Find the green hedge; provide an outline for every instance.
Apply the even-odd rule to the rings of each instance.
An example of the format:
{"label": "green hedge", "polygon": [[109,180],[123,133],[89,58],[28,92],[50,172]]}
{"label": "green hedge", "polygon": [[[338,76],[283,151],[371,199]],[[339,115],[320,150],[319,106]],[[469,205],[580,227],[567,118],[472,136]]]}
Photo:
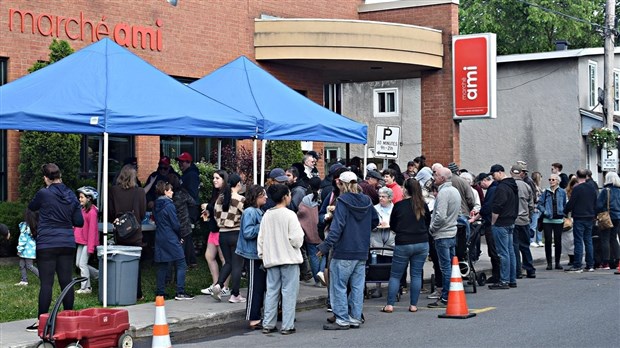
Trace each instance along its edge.
{"label": "green hedge", "polygon": [[24,212],[28,204],[17,202],[0,202],[0,222],[8,226],[11,233],[10,241],[4,240],[0,240],[0,257],[12,256],[16,256],[16,248],[19,235],[19,223],[23,220]]}

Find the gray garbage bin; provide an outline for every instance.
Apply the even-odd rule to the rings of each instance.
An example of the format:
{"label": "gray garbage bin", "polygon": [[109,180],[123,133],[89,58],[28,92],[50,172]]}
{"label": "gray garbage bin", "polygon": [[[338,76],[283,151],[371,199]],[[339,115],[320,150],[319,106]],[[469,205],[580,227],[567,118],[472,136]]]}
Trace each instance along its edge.
{"label": "gray garbage bin", "polygon": [[[107,247],[107,305],[132,305],[136,303],[139,265],[142,247],[129,246],[111,245]],[[97,252],[99,263],[99,274],[103,278],[103,255],[104,253],[103,246],[97,246]],[[103,281],[100,277],[98,297],[101,303],[103,303]]]}

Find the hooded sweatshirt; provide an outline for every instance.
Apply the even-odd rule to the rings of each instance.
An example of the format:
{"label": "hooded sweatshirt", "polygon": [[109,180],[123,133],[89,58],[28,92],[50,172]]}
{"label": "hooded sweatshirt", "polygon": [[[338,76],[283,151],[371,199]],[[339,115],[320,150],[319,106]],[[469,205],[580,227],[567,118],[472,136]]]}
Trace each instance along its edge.
{"label": "hooded sweatshirt", "polygon": [[160,196],[155,200],[155,204],[153,212],[156,224],[156,231],[154,257],[154,262],[169,262],[178,260],[185,257],[183,249],[180,240],[180,232],[181,226],[177,217],[177,213],[173,201],[166,196]]}
{"label": "hooded sweatshirt", "polygon": [[518,214],[519,204],[518,187],[516,182],[513,178],[507,177],[500,181],[499,181],[493,201],[492,213],[499,215],[495,223],[496,226],[505,227],[514,225]]}
{"label": "hooded sweatshirt", "polygon": [[367,260],[370,246],[370,238],[371,230],[379,224],[378,214],[374,208],[369,197],[361,193],[351,193],[350,192],[341,195],[337,200],[332,222],[326,238],[318,247],[323,255],[327,255],[330,248],[333,248],[333,258],[337,259],[354,260]]}
{"label": "hooded sweatshirt", "polygon": [[74,225],[78,227],[82,227],[84,223],[79,203],[74,192],[65,185],[61,183],[55,183],[38,191],[32,201],[29,203],[28,208],[33,211],[39,211],[39,225],[37,231],[37,250],[49,248],[59,248],[64,247],[75,248],[75,239],[73,229]]}

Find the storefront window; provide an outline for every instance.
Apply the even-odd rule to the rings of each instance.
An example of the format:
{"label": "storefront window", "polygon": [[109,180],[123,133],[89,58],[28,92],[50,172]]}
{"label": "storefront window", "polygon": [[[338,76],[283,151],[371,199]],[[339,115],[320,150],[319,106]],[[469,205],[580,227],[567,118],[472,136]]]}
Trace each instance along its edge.
{"label": "storefront window", "polygon": [[[98,171],[100,154],[103,157],[103,144],[102,142],[103,136],[99,135],[83,135],[82,140],[81,154],[82,160],[82,177],[87,178],[96,179]],[[108,171],[110,180],[115,177],[120,170],[126,158],[133,156],[134,144],[134,139],[130,136],[121,136],[109,135]]]}
{"label": "storefront window", "polygon": [[[218,138],[201,138],[174,136],[161,136],[161,154],[172,158],[176,158],[183,152],[188,152],[193,155],[194,161],[210,162],[217,165],[217,160]],[[222,139],[222,147],[231,147],[234,151],[236,142],[234,139]]]}

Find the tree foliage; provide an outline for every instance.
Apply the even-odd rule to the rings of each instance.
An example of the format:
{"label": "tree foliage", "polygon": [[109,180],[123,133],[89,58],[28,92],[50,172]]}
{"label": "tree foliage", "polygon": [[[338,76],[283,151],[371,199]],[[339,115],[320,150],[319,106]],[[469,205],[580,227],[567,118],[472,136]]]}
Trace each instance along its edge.
{"label": "tree foliage", "polygon": [[[63,183],[72,188],[77,188],[80,163],[80,155],[81,135],[26,131],[20,135],[20,163],[18,168],[20,185],[19,190],[21,201],[28,202],[43,185],[41,166],[46,163],[56,163],[62,171]],[[31,73],[56,62],[69,55],[74,51],[66,41],[54,39],[50,45],[49,61],[45,62],[38,61],[27,71]]]}
{"label": "tree foliage", "polygon": [[[604,23],[605,0],[527,0],[526,2],[540,7],[533,6],[518,0],[461,0],[459,12],[459,31],[461,35],[488,32],[497,33],[497,55],[555,51],[555,41],[562,40],[567,40],[572,48],[603,47],[603,38],[601,28]],[[576,18],[571,18],[543,10],[541,7]],[[597,26],[582,22],[584,21],[597,24]]]}
{"label": "tree foliage", "polygon": [[301,149],[301,141],[269,141],[267,147],[267,154],[271,157],[271,161],[268,165],[269,169],[278,168],[282,168],[286,170],[289,167],[294,163],[301,162],[303,158],[303,153]]}

